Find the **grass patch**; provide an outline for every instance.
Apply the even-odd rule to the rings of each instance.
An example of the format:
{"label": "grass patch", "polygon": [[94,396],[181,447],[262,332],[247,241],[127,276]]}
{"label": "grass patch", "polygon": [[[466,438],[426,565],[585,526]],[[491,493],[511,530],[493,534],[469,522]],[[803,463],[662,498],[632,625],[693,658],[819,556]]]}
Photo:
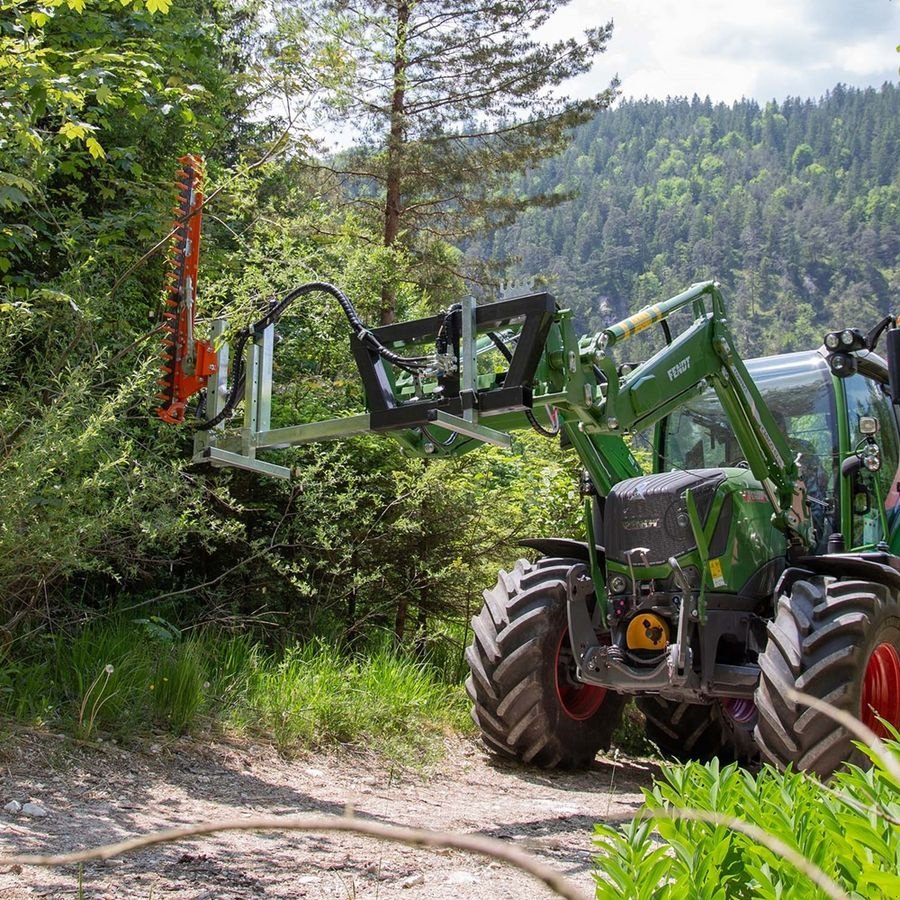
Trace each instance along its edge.
{"label": "grass patch", "polygon": [[442,676],[442,667],[414,659],[382,643],[351,652],[336,644],[319,640],[271,651],[249,637],[228,635],[211,629],[187,635],[159,619],[93,623],[72,637],[53,636],[17,654],[9,650],[0,659],[0,713],[14,719],[62,728],[84,739],[133,736],[158,731],[178,734],[215,728],[272,740],[283,753],[354,743],[409,762],[424,757],[444,732],[469,729],[468,704],[461,685]]}

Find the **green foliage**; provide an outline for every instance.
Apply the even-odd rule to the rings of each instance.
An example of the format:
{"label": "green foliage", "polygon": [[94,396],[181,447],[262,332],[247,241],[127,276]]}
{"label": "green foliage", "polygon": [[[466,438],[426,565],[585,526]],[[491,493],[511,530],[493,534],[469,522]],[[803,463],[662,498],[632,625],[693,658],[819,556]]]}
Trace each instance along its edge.
{"label": "green foliage", "polygon": [[354,743],[413,758],[417,752],[427,750],[444,727],[464,727],[467,707],[461,688],[442,685],[427,668],[383,646],[361,654],[349,654],[332,645],[317,641],[301,647],[289,647],[280,658],[267,658],[247,681],[246,709],[235,714],[253,714],[243,725],[256,733],[271,735],[284,753],[304,747]]}
{"label": "green foliage", "polygon": [[0,283],[12,286],[17,297],[76,267],[82,280],[110,265],[112,256],[137,239],[146,242],[156,231],[159,214],[170,199],[159,187],[162,172],[169,181],[174,148],[221,141],[237,85],[228,83],[224,52],[226,24],[218,15],[219,0],[153,0],[57,0],[39,7],[21,0],[0,0],[4,24],[0,29],[0,205],[5,214],[0,236]]}
{"label": "green foliage", "polygon": [[[793,772],[781,774],[767,766],[756,776],[733,765],[720,768],[717,762],[666,768],[660,781],[645,793],[645,803],[637,818],[622,828],[597,824],[596,893],[597,898],[674,898],[681,897],[736,898],[821,897],[826,895],[808,876],[811,866],[850,897],[893,898],[900,890],[900,834],[896,826],[900,812],[900,786],[876,756],[873,766],[868,772],[855,767],[837,774],[828,787],[809,776]],[[807,871],[801,871],[762,835],[750,835],[741,830],[741,822],[758,829],[802,856]],[[679,810],[714,816],[716,821],[679,818]],[[900,743],[892,742],[887,750],[900,759]]]}
{"label": "green foliage", "polygon": [[159,586],[160,566],[178,572],[180,552],[192,553],[214,540],[226,546],[241,534],[241,523],[220,520],[208,507],[216,492],[184,470],[186,439],[149,421],[157,374],[154,356],[142,339],[148,328],[148,309],[156,310],[163,273],[157,264],[114,294],[114,279],[135,260],[135,247],[158,238],[168,228],[175,157],[196,142],[208,146],[231,135],[242,86],[230,74],[235,19],[218,0],[189,0],[153,4],[95,0],[35,5],[8,0],[0,27],[0,73],[0,204],[5,209],[0,234],[0,499],[7,511],[0,526],[0,621],[11,630],[27,621],[38,605],[50,620],[115,596],[123,587]]}

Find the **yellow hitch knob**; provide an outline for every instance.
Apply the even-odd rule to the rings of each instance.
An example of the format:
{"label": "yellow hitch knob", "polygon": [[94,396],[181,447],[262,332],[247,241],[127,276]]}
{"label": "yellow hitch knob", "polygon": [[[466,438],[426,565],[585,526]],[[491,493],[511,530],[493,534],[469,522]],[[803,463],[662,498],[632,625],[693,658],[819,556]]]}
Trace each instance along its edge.
{"label": "yellow hitch knob", "polygon": [[629,650],[642,650],[659,651],[667,647],[669,643],[669,628],[667,622],[658,615],[651,613],[640,613],[630,620],[626,633],[626,644]]}

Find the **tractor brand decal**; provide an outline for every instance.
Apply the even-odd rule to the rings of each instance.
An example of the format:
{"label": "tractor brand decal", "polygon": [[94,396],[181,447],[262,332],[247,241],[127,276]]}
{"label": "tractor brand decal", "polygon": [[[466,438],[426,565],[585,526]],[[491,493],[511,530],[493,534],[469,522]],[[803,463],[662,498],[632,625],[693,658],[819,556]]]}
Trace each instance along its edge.
{"label": "tractor brand decal", "polygon": [[626,530],[645,530],[659,527],[660,523],[660,518],[641,518],[639,519],[625,519],[623,525]]}
{"label": "tractor brand decal", "polygon": [[760,490],[745,490],[740,493],[742,498],[745,502],[756,503],[768,503],[768,497],[764,491]]}
{"label": "tractor brand decal", "polygon": [[672,367],[668,369],[667,373],[670,381],[673,381],[680,376],[687,372],[690,366],[690,356],[687,356]]}
{"label": "tractor brand decal", "polygon": [[720,588],[725,586],[725,580],[723,575],[722,565],[720,559],[711,559],[709,562],[709,570],[715,587]]}

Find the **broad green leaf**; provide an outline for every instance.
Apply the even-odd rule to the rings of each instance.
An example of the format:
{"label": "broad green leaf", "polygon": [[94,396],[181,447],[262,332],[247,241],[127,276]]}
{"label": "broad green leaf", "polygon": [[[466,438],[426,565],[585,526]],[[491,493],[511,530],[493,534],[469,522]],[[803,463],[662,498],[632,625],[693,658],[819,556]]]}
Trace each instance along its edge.
{"label": "broad green leaf", "polygon": [[89,152],[94,159],[105,158],[106,154],[103,148],[97,140],[93,137],[88,137],[85,142]]}
{"label": "broad green leaf", "polygon": [[80,139],[84,139],[87,134],[87,127],[70,121],[65,123],[59,128],[59,133],[69,140]]}

